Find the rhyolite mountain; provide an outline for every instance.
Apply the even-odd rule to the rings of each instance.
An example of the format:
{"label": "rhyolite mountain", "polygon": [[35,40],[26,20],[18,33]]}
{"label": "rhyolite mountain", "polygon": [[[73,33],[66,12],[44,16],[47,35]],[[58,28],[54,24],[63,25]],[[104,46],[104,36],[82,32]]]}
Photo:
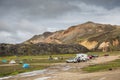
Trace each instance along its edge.
{"label": "rhyolite mountain", "polygon": [[96,23],[89,21],[88,22],[81,24],[69,27],[68,29],[64,30],[62,30],[54,32],[46,32],[42,34],[33,36],[32,38],[24,42],[24,44],[28,44],[33,43],[31,44],[36,44],[40,42],[44,43],[59,44],[78,44],[83,46],[90,50],[100,50],[104,51],[115,50],[120,50],[120,26],[116,25],[104,24]]}
{"label": "rhyolite mountain", "polygon": [[0,55],[32,55],[45,54],[62,53],[77,53],[81,52],[96,51],[102,51],[106,52],[107,51],[120,50],[120,26],[116,25],[104,24],[96,23],[88,21],[88,22],[81,24],[69,27],[68,29],[64,30],[62,30],[54,32],[45,32],[42,34],[33,36],[31,39],[27,40],[24,42],[20,44],[9,44],[1,43],[0,46]]}

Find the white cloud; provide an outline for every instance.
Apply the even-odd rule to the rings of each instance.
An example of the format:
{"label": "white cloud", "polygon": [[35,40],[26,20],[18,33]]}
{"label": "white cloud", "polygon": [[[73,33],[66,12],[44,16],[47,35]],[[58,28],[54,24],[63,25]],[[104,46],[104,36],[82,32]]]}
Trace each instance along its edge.
{"label": "white cloud", "polygon": [[13,43],[17,41],[11,38],[12,36],[12,34],[7,32],[1,31],[0,34],[0,36],[2,36],[0,40],[0,42],[5,43]]}

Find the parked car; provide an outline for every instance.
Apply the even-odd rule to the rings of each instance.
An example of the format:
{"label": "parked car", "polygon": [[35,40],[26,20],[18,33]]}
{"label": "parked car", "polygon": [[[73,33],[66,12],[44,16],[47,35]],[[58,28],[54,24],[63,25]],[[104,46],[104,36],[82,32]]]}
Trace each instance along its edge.
{"label": "parked car", "polygon": [[69,58],[71,59],[67,59],[66,62],[69,63],[77,63],[77,61],[78,63],[77,58]]}
{"label": "parked car", "polygon": [[99,55],[92,55],[95,57],[99,57]]}
{"label": "parked car", "polygon": [[99,57],[99,55],[93,54],[95,55],[91,55],[87,56],[90,58],[88,59],[93,59]]}

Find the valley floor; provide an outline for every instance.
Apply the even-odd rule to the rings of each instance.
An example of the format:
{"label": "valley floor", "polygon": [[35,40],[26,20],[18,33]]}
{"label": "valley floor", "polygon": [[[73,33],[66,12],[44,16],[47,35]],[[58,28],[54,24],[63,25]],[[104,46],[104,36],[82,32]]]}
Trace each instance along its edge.
{"label": "valley floor", "polygon": [[86,66],[100,63],[103,63],[115,60],[116,59],[120,59],[120,55],[116,55],[118,56],[111,56],[103,57],[99,57],[95,59],[91,60],[87,62],[75,63],[59,63],[53,64],[55,65],[43,70],[30,72],[24,73],[19,74],[15,76],[13,76],[9,78],[0,79],[1,80],[120,80],[120,71],[119,69],[108,71],[110,70],[102,72],[87,73],[81,70],[81,68],[86,67]]}

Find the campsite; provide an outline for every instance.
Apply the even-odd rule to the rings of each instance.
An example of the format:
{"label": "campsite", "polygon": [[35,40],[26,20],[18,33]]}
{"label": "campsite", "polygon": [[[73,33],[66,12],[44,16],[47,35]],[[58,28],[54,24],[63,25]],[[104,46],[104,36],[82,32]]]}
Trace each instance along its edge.
{"label": "campsite", "polygon": [[[7,80],[17,80],[14,78],[21,78],[19,79],[24,80],[20,75],[21,75],[25,78],[25,80],[26,80],[31,77],[31,78],[36,78],[41,76],[41,73],[35,75],[33,76],[32,77],[32,70],[34,73],[35,74],[34,70],[35,71],[44,70],[49,70],[43,73],[45,73],[44,77],[45,76],[50,75],[54,75],[55,72],[58,71],[56,72],[61,72],[62,75],[62,72],[67,72],[74,73],[83,72],[85,73],[86,71],[91,72],[102,71],[106,71],[107,69],[107,72],[109,68],[111,68],[111,64],[112,63],[109,63],[110,66],[106,66],[106,69],[105,67],[101,68],[96,66],[96,69],[92,68],[95,64],[102,63],[104,60],[102,62],[99,60],[100,62],[94,62],[95,61],[97,60],[97,58],[95,59],[90,60],[91,61],[76,63],[66,63],[67,58],[68,59],[76,56],[76,54],[56,54],[52,55],[48,55],[34,56],[18,56],[20,57],[14,56],[4,57],[0,57],[1,62],[0,63],[0,74],[1,78],[4,78],[6,76],[13,76],[9,78],[4,79]],[[109,56],[104,56],[105,52],[89,52],[86,54],[91,55],[99,55],[99,57],[98,58],[104,57],[102,58],[104,59],[105,57],[107,62],[107,57],[110,58]],[[109,52],[110,56],[119,56],[120,51],[116,51],[114,52]],[[119,60],[114,64],[112,64],[112,65],[116,65],[116,66],[113,66],[113,69],[118,70],[119,70],[120,66],[119,64]],[[22,64],[18,62],[18,60],[19,58],[19,61],[23,61],[24,63],[29,64],[29,67],[24,68],[23,66],[23,62]],[[31,72],[31,74],[23,75],[21,74],[26,72]],[[6,63],[2,63],[3,58],[5,60],[6,58],[7,62]],[[84,66],[88,66],[89,65],[94,65],[91,68],[88,68]],[[115,59],[111,57],[110,61],[114,60]],[[60,59],[58,57],[62,57],[64,59]],[[52,57],[52,59],[48,59],[51,57]],[[81,69],[81,68],[83,68],[82,72]],[[92,64],[91,62],[93,60],[93,62]],[[117,65],[115,64],[118,64],[119,65]],[[57,58],[59,59],[55,59]],[[16,64],[15,62],[16,60]],[[34,79],[30,79],[32,80]],[[65,80],[64,78],[63,80]],[[109,62],[109,59],[108,60]],[[75,67],[77,68],[74,68]],[[48,72],[50,73],[47,73]]]}
{"label": "campsite", "polygon": [[[52,55],[53,59],[54,58],[61,56],[64,56],[64,59],[60,60],[62,59],[58,60],[49,60],[49,55],[34,56],[18,56],[20,57],[14,56],[4,57],[0,57],[1,62],[0,63],[0,76],[3,77],[1,76],[14,75],[19,73],[26,72],[36,70],[43,69],[50,66],[50,65],[54,65],[56,63],[60,63],[65,61],[65,59],[68,59],[66,58],[74,56],[74,54],[64,54],[60,55],[62,54],[58,54],[56,55]],[[18,57],[21,62],[21,60],[25,63],[26,63],[30,64],[30,68],[26,69],[24,69],[22,68],[23,64],[20,64],[18,60]],[[6,63],[2,63],[3,58],[4,59],[7,59],[7,62]],[[12,60],[16,60],[16,63],[14,63],[14,61]],[[15,64],[12,64],[11,65],[11,61],[13,63]]]}
{"label": "campsite", "polygon": [[120,80],[120,0],[0,0],[0,80]]}

